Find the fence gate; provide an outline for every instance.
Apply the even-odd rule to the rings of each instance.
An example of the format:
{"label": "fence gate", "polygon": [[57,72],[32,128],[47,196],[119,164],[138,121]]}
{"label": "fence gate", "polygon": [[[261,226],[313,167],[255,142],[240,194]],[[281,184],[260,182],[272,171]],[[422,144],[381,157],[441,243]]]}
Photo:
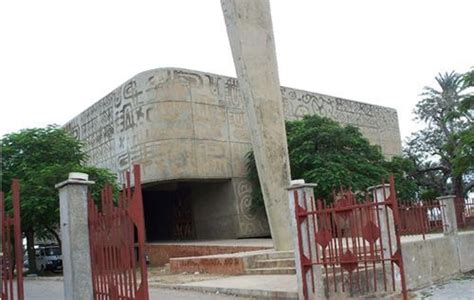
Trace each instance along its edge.
{"label": "fence gate", "polygon": [[[11,300],[15,299],[22,300],[24,299],[23,281],[23,253],[21,229],[20,204],[20,187],[18,179],[14,179],[12,183],[12,196],[13,216],[7,215],[5,211],[5,204],[3,192],[0,192],[0,213],[2,252],[1,261],[1,300]],[[16,293],[14,287],[15,278],[14,277],[16,267]]]}
{"label": "fence gate", "polygon": [[130,172],[126,172],[126,182],[115,204],[113,198],[111,186],[106,186],[102,192],[100,210],[90,196],[88,202],[91,257],[94,299],[99,300],[149,300],[146,264],[144,252],[145,235],[144,224],[142,194],[140,180],[140,167],[136,164],[133,169],[134,181],[134,189],[131,188]]}
{"label": "fence gate", "polygon": [[322,200],[315,201],[312,193],[312,189],[295,187],[290,190],[290,199],[294,199],[297,234],[297,269],[301,270],[298,275],[302,282],[304,299],[341,297],[346,298],[350,297],[379,296],[383,294],[402,293],[403,299],[407,299],[407,295],[401,249],[399,227],[400,221],[394,187],[393,177],[389,185],[383,185],[375,190],[372,197],[357,202],[354,193],[349,190],[342,190],[334,194],[334,200],[331,204],[327,204]]}

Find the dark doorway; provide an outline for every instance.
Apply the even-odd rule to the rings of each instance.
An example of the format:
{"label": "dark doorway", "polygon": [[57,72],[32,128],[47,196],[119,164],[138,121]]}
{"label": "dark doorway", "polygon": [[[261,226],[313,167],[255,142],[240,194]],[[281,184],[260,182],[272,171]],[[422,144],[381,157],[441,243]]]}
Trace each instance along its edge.
{"label": "dark doorway", "polygon": [[143,194],[145,221],[147,242],[181,240],[195,239],[195,231],[193,219],[193,213],[191,203],[191,196],[190,189],[185,187],[170,189],[170,186],[164,186],[165,190],[150,190],[144,189]]}
{"label": "dark doorway", "polygon": [[238,237],[239,224],[238,222],[237,207],[233,193],[231,180],[213,180],[199,181],[187,181],[160,183],[149,184],[143,186],[143,195],[146,235],[148,243],[184,240],[193,240],[226,239]]}

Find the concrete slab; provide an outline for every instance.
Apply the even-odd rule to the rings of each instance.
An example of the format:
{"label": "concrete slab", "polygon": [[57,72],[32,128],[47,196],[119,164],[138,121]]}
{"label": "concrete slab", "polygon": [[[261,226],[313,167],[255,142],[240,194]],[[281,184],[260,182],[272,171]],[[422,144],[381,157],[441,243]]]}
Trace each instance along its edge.
{"label": "concrete slab", "polygon": [[234,239],[212,240],[205,240],[183,241],[173,241],[153,242],[148,244],[155,245],[195,245],[218,246],[222,246],[257,247],[273,248],[273,242],[271,238],[254,238],[250,239]]}
{"label": "concrete slab", "polygon": [[[409,235],[405,236],[401,236],[401,242],[403,243],[407,243],[415,241],[419,241],[423,240],[423,236],[421,235]],[[445,236],[444,235],[443,233],[427,233],[429,234],[425,234],[425,240],[441,238]]]}
{"label": "concrete slab", "polygon": [[249,273],[250,269],[257,269],[256,261],[261,260],[271,260],[281,258],[290,259],[294,261],[294,255],[293,251],[276,251],[272,249],[267,250],[261,250],[245,252],[239,252],[231,254],[223,254],[203,256],[199,256],[175,258],[170,258],[170,269],[172,273],[193,272],[216,274],[236,275],[251,274],[294,274],[294,266],[289,270],[276,270],[274,265],[268,270],[255,271],[255,270]]}
{"label": "concrete slab", "polygon": [[170,258],[187,257],[196,257],[221,254],[226,254],[260,250],[273,248],[272,239],[244,239],[240,240],[232,239],[227,240],[212,240],[202,241],[204,240],[195,241],[147,243],[145,247],[145,252],[149,255],[151,266],[161,266],[169,262]]}
{"label": "concrete slab", "polygon": [[276,299],[298,299],[297,288],[296,275],[244,275],[242,276],[234,276],[225,278],[210,280],[195,282],[185,284],[164,286],[165,285],[156,285],[159,287],[167,287],[175,289],[191,290],[195,291],[211,293],[216,293],[232,295],[243,297],[250,297]]}

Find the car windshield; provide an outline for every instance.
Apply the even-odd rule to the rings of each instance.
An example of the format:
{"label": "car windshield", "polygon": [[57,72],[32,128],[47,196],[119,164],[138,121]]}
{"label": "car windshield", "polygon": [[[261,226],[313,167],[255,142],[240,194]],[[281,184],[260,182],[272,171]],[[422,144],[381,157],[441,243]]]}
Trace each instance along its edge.
{"label": "car windshield", "polygon": [[45,251],[45,255],[48,256],[52,256],[61,255],[61,251],[60,248],[46,248]]}

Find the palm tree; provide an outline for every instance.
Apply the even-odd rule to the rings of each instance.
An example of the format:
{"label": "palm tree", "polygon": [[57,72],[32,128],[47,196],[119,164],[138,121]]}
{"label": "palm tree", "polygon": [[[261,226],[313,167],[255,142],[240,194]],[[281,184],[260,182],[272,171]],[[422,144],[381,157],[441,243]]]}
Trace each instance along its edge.
{"label": "palm tree", "polygon": [[424,87],[421,96],[424,98],[416,105],[415,112],[417,119],[427,123],[427,127],[416,134],[409,144],[417,144],[418,150],[425,153],[425,158],[432,159],[431,168],[424,170],[420,170],[420,173],[432,171],[441,171],[451,184],[446,183],[444,193],[450,192],[459,197],[463,197],[464,193],[463,188],[463,174],[455,171],[454,163],[458,150],[461,145],[460,137],[460,133],[469,128],[472,130],[472,115],[467,112],[460,109],[460,104],[468,95],[466,91],[468,87],[465,83],[465,76],[454,71],[449,73],[441,73],[435,78],[439,86],[438,89],[430,87]]}

